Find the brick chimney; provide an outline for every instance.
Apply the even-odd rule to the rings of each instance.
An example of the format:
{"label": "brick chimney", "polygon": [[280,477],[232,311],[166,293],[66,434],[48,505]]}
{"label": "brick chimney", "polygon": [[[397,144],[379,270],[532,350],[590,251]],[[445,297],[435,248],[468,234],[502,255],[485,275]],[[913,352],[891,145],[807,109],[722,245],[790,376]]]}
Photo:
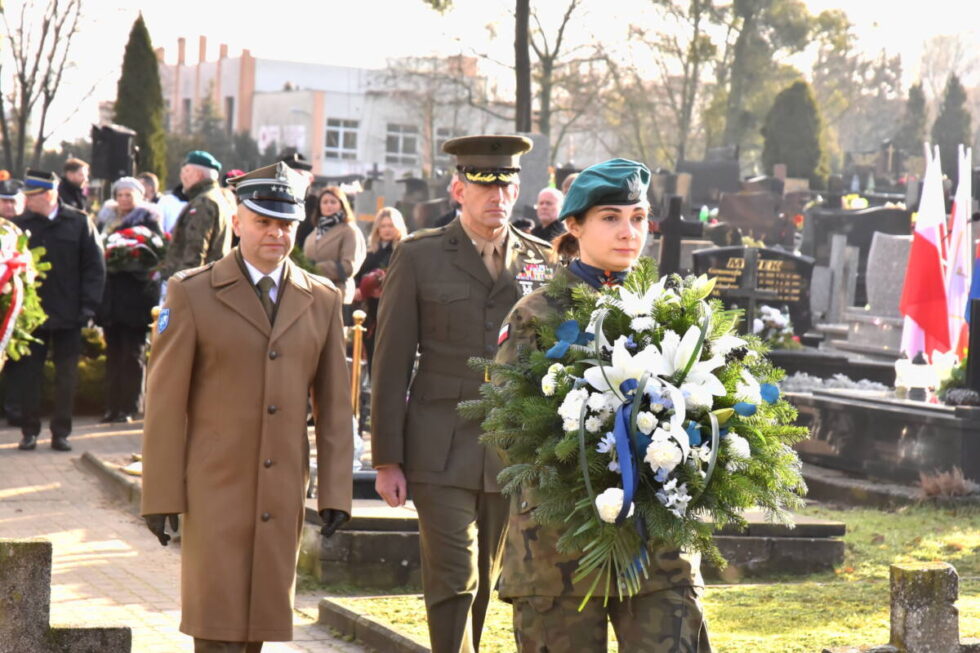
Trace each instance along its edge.
{"label": "brick chimney", "polygon": [[207,37],[202,34],[199,38],[199,63],[202,63],[206,62]]}
{"label": "brick chimney", "polygon": [[157,62],[162,64],[164,62],[165,52],[164,47],[159,47],[154,49],[154,51]]}
{"label": "brick chimney", "polygon": [[228,54],[228,48],[227,44],[222,43],[219,47],[219,60],[227,58]]}
{"label": "brick chimney", "polygon": [[178,56],[177,65],[181,66],[185,64],[186,40],[184,37],[178,37]]}

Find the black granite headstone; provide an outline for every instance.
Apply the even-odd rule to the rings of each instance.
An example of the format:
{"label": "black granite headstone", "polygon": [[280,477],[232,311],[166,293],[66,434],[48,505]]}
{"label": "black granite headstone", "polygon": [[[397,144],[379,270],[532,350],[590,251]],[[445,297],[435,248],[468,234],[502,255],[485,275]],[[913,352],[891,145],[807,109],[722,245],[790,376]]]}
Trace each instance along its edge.
{"label": "black granite headstone", "polygon": [[678,166],[678,173],[690,173],[691,177],[690,192],[691,207],[699,207],[703,205],[716,206],[719,202],[722,193],[735,193],[741,189],[740,172],[740,167],[737,160],[721,160],[717,161],[682,161]]}
{"label": "black granite headstone", "polygon": [[713,296],[721,299],[729,308],[738,307],[745,310],[747,316],[742,325],[743,330],[749,330],[758,305],[767,304],[779,308],[788,307],[795,334],[804,334],[812,325],[810,306],[810,284],[814,262],[812,258],[799,256],[779,250],[764,248],[725,247],[695,251],[692,255],[695,275],[705,274],[716,279]]}

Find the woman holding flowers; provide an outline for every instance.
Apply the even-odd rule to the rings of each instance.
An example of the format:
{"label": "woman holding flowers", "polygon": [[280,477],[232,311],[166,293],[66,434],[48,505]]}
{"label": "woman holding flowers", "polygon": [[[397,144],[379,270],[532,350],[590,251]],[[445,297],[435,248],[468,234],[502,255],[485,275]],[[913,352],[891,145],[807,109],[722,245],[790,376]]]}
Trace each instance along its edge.
{"label": "woman holding flowers", "polygon": [[[674,547],[648,546],[647,577],[641,577],[631,597],[621,596],[621,588],[601,582],[593,585],[594,575],[578,578],[584,554],[562,546],[563,528],[539,524],[535,513],[540,507],[536,490],[530,484],[514,495],[499,590],[500,597],[513,602],[515,637],[519,651],[606,651],[607,619],[613,626],[622,652],[710,651],[700,598],[703,591],[699,555],[686,553]],[[644,164],[616,158],[584,170],[570,187],[561,215],[568,231],[556,243],[560,255],[570,263],[555,274],[562,293],[550,293],[541,289],[519,301],[505,323],[496,364],[515,364],[523,351],[540,350],[537,326],[565,314],[571,297],[585,288],[600,290],[620,285],[638,259],[648,233],[648,205],[646,194],[650,173]],[[598,496],[596,510],[619,514],[622,502]],[[594,394],[598,416],[613,409],[613,395]],[[563,380],[557,373],[542,379],[542,393],[551,395]],[[558,411],[566,427],[580,419],[581,401],[577,407]],[[607,451],[616,446],[604,436],[597,448]],[[568,336],[565,348],[587,338]],[[501,451],[505,462],[513,462],[506,447]],[[598,430],[599,417],[593,417],[589,427]],[[614,474],[617,461],[609,459]],[[584,385],[576,391],[588,395]]]}
{"label": "woman holding flowers", "polygon": [[152,319],[151,310],[160,300],[160,281],[152,277],[152,270],[161,262],[165,244],[158,215],[152,206],[143,202],[144,186],[137,178],[123,176],[112,185],[112,194],[116,204],[105,216],[104,231],[107,266],[106,286],[99,316],[106,340],[106,410],[102,422],[130,422],[139,411],[145,358],[146,338]]}

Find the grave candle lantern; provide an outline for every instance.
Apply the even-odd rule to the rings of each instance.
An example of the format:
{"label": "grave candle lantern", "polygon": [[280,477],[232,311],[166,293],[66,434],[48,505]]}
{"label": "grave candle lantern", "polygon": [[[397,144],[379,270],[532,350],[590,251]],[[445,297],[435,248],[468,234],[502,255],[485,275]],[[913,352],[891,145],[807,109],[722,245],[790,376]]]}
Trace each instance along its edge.
{"label": "grave candle lantern", "polygon": [[927,398],[927,389],[938,387],[938,380],[936,372],[932,365],[926,360],[922,352],[919,352],[912,361],[907,369],[906,382],[909,388],[908,395],[908,399],[916,401],[925,401]]}

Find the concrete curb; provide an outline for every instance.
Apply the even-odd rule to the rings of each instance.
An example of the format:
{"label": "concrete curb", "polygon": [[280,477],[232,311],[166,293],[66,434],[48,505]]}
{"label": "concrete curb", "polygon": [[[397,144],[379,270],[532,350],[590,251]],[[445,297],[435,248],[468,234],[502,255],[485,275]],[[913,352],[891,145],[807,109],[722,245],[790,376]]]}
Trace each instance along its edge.
{"label": "concrete curb", "polygon": [[429,653],[430,649],[369,618],[358,614],[327,598],[322,598],[319,603],[319,624],[330,627],[376,651],[387,653]]}
{"label": "concrete curb", "polygon": [[141,484],[136,480],[124,474],[111,465],[101,460],[90,452],[84,452],[77,463],[84,469],[92,472],[113,495],[125,503],[131,512],[138,516],[140,512],[141,494]]}
{"label": "concrete curb", "polygon": [[932,505],[948,508],[980,505],[980,494],[962,497],[924,497],[916,487],[854,478],[842,472],[807,463],[803,463],[802,474],[808,486],[807,498],[832,503],[839,503],[851,506],[891,509],[898,507],[922,504]]}

